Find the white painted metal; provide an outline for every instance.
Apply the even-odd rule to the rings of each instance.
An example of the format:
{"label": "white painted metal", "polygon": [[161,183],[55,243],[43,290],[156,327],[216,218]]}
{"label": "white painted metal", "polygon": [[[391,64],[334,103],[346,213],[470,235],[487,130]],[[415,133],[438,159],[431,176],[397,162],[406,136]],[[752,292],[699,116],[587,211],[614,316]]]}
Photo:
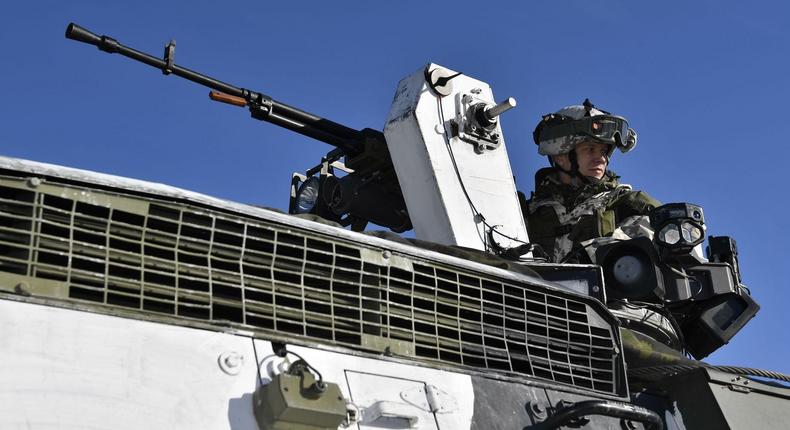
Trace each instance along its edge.
{"label": "white painted metal", "polygon": [[[273,355],[270,342],[244,336],[136,320],[16,301],[0,300],[0,429],[207,429],[258,430],[252,408],[252,394],[261,383],[269,383],[272,374],[286,371],[287,361]],[[471,425],[474,401],[471,377],[446,371],[366,358],[335,352],[288,345],[289,349],[299,354],[320,371],[326,381],[337,383],[348,400],[352,397],[361,411],[371,407],[366,416],[379,415],[361,428],[373,429],[413,422],[416,429],[468,429]],[[440,394],[441,402],[438,407],[429,390]],[[260,383],[256,372],[256,352],[261,368]]]}
{"label": "white painted metal", "polygon": [[[496,104],[490,87],[485,83],[462,74],[452,79],[452,94],[442,97],[431,90],[425,79],[424,68],[400,81],[384,130],[390,152],[405,199],[417,238],[449,245],[457,245],[484,250],[490,249],[488,229],[472,209],[473,204],[489,226],[498,226],[499,231],[518,240],[528,242],[526,228],[517,197],[514,181],[500,124],[496,126],[500,141],[498,148],[477,153],[473,145],[453,134],[454,125],[465,115],[463,97],[471,97],[491,105]],[[429,64],[430,71],[441,66]],[[454,168],[452,156],[454,156],[458,171]],[[469,198],[464,194],[464,186]]]}
{"label": "white painted metal", "polygon": [[[252,393],[256,386],[256,370],[252,340],[246,337],[95,314],[40,305],[0,300],[0,424],[0,429],[130,429],[212,429],[257,430],[252,410]],[[243,358],[230,368],[239,369],[235,376],[223,371],[218,362],[219,356]]]}

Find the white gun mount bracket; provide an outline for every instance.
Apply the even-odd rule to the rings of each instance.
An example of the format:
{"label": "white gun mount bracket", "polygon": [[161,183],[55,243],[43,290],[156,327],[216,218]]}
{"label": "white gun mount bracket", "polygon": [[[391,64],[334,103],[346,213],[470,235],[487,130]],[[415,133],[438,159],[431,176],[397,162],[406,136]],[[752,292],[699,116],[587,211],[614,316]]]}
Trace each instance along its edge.
{"label": "white gun mount bracket", "polygon": [[430,64],[400,81],[384,130],[386,140],[417,238],[447,245],[454,245],[495,252],[511,249],[529,242],[498,116],[516,105],[512,97],[497,105],[490,87],[483,82],[434,64]]}

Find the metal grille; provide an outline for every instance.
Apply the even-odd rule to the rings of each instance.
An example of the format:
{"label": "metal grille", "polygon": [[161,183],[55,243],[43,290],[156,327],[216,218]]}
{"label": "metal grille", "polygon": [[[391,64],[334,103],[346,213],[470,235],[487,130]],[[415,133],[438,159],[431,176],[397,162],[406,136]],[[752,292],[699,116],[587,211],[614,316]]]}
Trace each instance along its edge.
{"label": "metal grille", "polygon": [[265,333],[393,354],[444,364],[530,376],[608,394],[624,395],[622,362],[611,323],[583,299],[544,288],[496,278],[459,267],[419,259],[285,225],[182,204],[52,184],[32,189],[17,180],[6,179],[0,190],[0,270],[7,279],[26,279],[34,295],[46,295],[139,311],[235,325]]}

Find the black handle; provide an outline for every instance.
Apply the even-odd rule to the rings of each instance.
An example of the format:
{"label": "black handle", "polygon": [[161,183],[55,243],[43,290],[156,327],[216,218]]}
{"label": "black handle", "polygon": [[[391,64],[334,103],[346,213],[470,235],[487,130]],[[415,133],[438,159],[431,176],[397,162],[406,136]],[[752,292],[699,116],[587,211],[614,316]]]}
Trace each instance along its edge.
{"label": "black handle", "polygon": [[627,403],[604,400],[591,400],[587,401],[583,401],[572,404],[558,411],[550,417],[536,425],[534,428],[539,429],[555,429],[568,424],[573,421],[587,415],[601,415],[641,422],[645,424],[646,430],[656,430],[662,428],[662,421],[659,415],[655,412],[640,406]]}

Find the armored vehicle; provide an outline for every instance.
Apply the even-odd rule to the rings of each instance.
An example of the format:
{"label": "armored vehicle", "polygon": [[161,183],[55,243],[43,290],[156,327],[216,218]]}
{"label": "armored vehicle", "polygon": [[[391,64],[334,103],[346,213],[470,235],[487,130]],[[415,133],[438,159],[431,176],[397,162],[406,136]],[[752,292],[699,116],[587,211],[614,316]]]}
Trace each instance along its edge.
{"label": "armored vehicle", "polygon": [[[236,203],[164,185],[11,158],[0,158],[0,317],[3,327],[2,380],[15,391],[0,403],[1,428],[380,429],[545,429],[554,428],[631,429],[780,428],[790,421],[790,390],[754,376],[787,380],[787,376],[761,370],[710,366],[698,360],[727,343],[760,308],[741,285],[735,241],[725,236],[710,238],[707,259],[700,250],[705,228],[701,207],[684,203],[661,206],[649,216],[657,235],[596,242],[589,264],[558,264],[546,261],[530,243],[512,177],[500,117],[517,103],[511,97],[497,104],[487,83],[432,63],[401,80],[383,131],[352,129],[243,88],[239,88],[174,64],[175,43],[169,43],[161,60],[70,23],[65,35],[212,88],[211,99],[248,108],[254,118],[273,123],[335,146],[316,166],[292,176],[290,213]],[[393,231],[364,231],[370,222]],[[414,239],[394,234],[414,229]]]}

